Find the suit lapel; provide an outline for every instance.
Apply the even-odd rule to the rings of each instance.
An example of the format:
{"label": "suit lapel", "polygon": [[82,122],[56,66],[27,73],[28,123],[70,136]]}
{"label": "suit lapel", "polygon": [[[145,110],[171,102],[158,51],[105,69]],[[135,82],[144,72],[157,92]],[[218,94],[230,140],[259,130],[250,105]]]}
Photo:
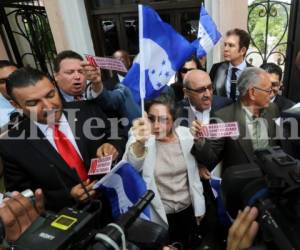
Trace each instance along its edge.
{"label": "suit lapel", "polygon": [[[25,125],[26,136],[26,140],[28,143],[30,145],[40,154],[48,160],[49,164],[49,166],[44,166],[47,167],[51,167],[52,164],[55,168],[55,169],[60,171],[69,176],[76,181],[78,181],[78,177],[77,177],[72,170],[71,172],[69,168],[67,165],[57,152],[49,142],[39,128],[32,122],[28,120]],[[38,131],[34,134],[32,134],[32,131]],[[31,130],[31,135],[29,135],[30,133],[30,128]],[[31,139],[27,137],[31,136]],[[33,136],[37,138],[32,138]]]}
{"label": "suit lapel", "polygon": [[217,72],[217,74],[214,81],[215,81],[214,83],[217,93],[217,95],[222,96],[226,96],[226,80],[229,64],[225,62],[226,63],[222,63],[219,68]]}

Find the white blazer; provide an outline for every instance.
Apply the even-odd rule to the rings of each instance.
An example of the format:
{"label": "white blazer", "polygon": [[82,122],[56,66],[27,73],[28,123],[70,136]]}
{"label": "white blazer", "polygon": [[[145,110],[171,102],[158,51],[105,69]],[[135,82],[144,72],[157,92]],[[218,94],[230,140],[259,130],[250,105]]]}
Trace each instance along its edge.
{"label": "white blazer", "polygon": [[[168,227],[167,219],[165,211],[156,184],[154,174],[154,170],[156,159],[156,143],[155,136],[151,136],[148,140],[145,145],[146,149],[144,157],[137,158],[129,147],[136,141],[134,136],[130,136],[126,146],[126,150],[123,159],[126,160],[142,173],[142,175],[146,183],[148,189],[152,190],[155,194],[155,196],[151,203],[151,220],[164,226]],[[195,217],[201,216],[205,214],[205,201],[203,193],[203,187],[200,178],[196,161],[194,157],[190,152],[192,147],[194,143],[194,139],[192,135],[187,127],[178,126],[175,131],[179,139],[179,141],[187,167],[188,178],[189,188],[192,203],[194,210]]]}

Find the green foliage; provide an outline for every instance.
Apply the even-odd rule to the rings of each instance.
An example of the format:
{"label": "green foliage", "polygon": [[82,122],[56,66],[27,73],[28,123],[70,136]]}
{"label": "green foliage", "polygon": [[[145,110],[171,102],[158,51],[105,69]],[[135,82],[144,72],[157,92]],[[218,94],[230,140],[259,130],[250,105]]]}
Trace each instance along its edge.
{"label": "green foliage", "polygon": [[[248,8],[249,13],[248,20],[248,28],[250,33],[253,40],[251,43],[252,46],[257,48],[263,55],[267,57],[268,55],[278,43],[281,44],[285,44],[287,41],[287,30],[285,29],[288,25],[290,9],[290,6],[284,2],[276,1],[259,0],[255,0]],[[281,45],[275,50],[285,53],[286,49],[286,45]]]}

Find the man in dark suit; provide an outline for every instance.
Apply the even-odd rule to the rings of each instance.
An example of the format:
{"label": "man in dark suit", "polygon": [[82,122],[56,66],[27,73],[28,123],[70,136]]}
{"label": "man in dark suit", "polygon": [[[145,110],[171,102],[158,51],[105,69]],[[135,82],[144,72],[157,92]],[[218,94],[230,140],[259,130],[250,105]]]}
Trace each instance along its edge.
{"label": "man in dark suit", "polygon": [[183,100],[177,103],[176,116],[181,126],[191,127],[193,121],[197,119],[205,123],[209,123],[211,117],[213,117],[215,112],[219,109],[232,103],[232,101],[225,97],[213,96],[212,82],[208,74],[204,71],[195,69],[188,72],[183,80],[183,89],[185,97]]}
{"label": "man in dark suit", "polygon": [[251,65],[246,62],[245,58],[250,42],[250,38],[249,34],[245,31],[241,29],[235,29],[227,31],[225,39],[224,44],[224,61],[213,65],[210,72],[210,76],[212,80],[214,89],[214,95],[222,96],[230,98],[234,101],[236,101],[239,95],[239,93],[236,85],[237,81],[243,70]]}
{"label": "man in dark suit", "polygon": [[[176,122],[183,126],[191,127],[192,123],[196,119],[206,124],[210,123],[210,118],[214,117],[214,113],[221,108],[232,103],[232,101],[225,97],[213,96],[212,82],[207,72],[198,69],[194,69],[186,73],[186,74],[183,80],[183,89],[185,97],[183,100],[177,103],[176,114]],[[217,219],[217,213],[216,202],[214,197],[208,180],[202,180],[206,206],[206,214],[198,229],[204,239],[203,242],[212,249],[219,249],[219,242],[220,238],[218,238],[216,233],[219,228],[219,223]]]}
{"label": "man in dark suit", "polygon": [[277,65],[273,63],[264,63],[259,67],[265,70],[268,74],[270,80],[272,84],[273,94],[273,98],[272,96],[271,102],[274,102],[278,107],[280,112],[287,109],[291,108],[295,103],[287,98],[281,95],[279,95],[279,92],[283,85],[282,82],[282,69]]}
{"label": "man in dark suit", "polygon": [[[274,120],[279,114],[278,108],[273,104],[269,102],[272,95],[272,85],[266,72],[261,69],[252,67],[245,70],[239,79],[238,86],[240,94],[240,101],[232,104],[216,112],[216,117],[225,122],[238,122],[240,136],[237,138],[226,137],[212,140],[206,139],[197,139],[192,151],[198,162],[211,170],[215,167],[217,163],[223,160],[223,170],[230,166],[239,164],[250,163],[254,161],[254,150],[263,148],[274,145],[278,142],[274,140],[276,132],[276,126]],[[201,122],[193,121],[192,132],[196,135],[202,131]]]}
{"label": "man in dark suit", "polygon": [[113,155],[113,159],[122,154],[124,144],[123,137],[118,135],[117,131],[111,131],[111,126],[105,115],[98,106],[91,102],[71,102],[63,105],[57,90],[45,74],[30,68],[22,68],[11,74],[7,82],[7,92],[12,98],[14,106],[22,110],[25,118],[18,126],[10,130],[7,135],[3,136],[0,141],[0,150],[4,165],[6,186],[8,190],[18,190],[42,188],[46,199],[46,208],[56,211],[66,206],[72,205],[76,202],[83,202],[87,200],[88,196],[80,183],[79,177],[90,196],[96,195],[93,189],[94,182],[88,179],[87,172],[92,158],[108,155]]}
{"label": "man in dark suit", "polygon": [[[115,85],[113,90],[109,90],[105,88],[105,85],[102,81],[100,70],[95,67],[94,66],[84,62],[83,58],[76,52],[67,50],[59,53],[55,59],[54,63],[55,79],[61,95],[63,102],[69,102],[81,100],[95,100],[108,117],[121,120],[121,125],[129,129],[133,120],[140,116],[140,107],[135,102],[129,89],[125,86],[121,84]],[[88,79],[89,84],[86,83]]]}

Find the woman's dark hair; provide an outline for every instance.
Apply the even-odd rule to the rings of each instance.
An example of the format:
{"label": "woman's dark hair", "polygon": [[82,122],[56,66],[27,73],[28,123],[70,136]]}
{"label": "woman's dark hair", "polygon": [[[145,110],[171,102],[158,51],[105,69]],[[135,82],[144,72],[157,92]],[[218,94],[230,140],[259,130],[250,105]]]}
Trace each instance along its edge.
{"label": "woman's dark hair", "polygon": [[183,81],[181,73],[182,68],[184,67],[185,63],[192,61],[196,64],[196,68],[198,69],[202,69],[202,68],[199,61],[196,57],[196,56],[193,55],[193,56],[188,59],[177,72],[176,75],[176,81],[182,83]]}
{"label": "woman's dark hair", "polygon": [[161,95],[151,100],[147,101],[146,101],[145,105],[145,109],[147,113],[148,113],[151,107],[156,104],[160,104],[166,106],[168,109],[172,117],[173,121],[177,120],[176,119],[176,112],[175,103],[171,96],[170,95],[166,93],[162,93]]}

